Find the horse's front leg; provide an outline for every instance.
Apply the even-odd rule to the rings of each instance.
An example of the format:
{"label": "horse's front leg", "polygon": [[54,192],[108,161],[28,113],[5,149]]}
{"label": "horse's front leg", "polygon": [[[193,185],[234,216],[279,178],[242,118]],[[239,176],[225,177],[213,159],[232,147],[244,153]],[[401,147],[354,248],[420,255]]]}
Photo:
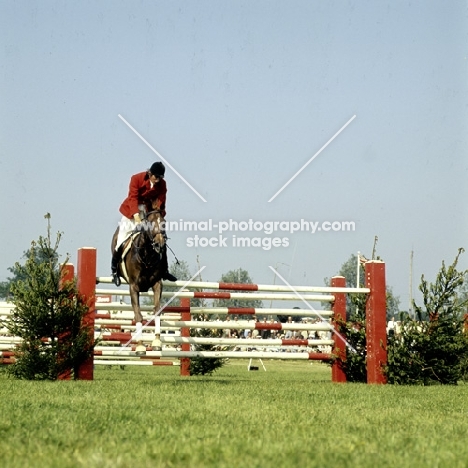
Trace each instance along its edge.
{"label": "horse's front leg", "polygon": [[134,285],[130,285],[130,292],[131,302],[134,313],[134,317],[136,328],[134,338],[138,340],[136,345],[135,351],[137,355],[142,355],[146,354],[146,348],[141,340],[142,336],[142,322],[143,318],[140,310],[139,295],[139,291]]}
{"label": "horse's front leg", "polygon": [[140,322],[141,323],[143,318],[140,310],[139,295],[139,291],[134,285],[130,285],[130,291],[131,303],[134,313],[134,319],[136,323]]}
{"label": "horse's front leg", "polygon": [[160,307],[160,301],[162,293],[162,282],[158,281],[153,287],[154,299],[154,311],[155,333],[155,338],[152,343],[152,351],[160,351],[162,348],[160,337],[160,315],[159,311]]}
{"label": "horse's front leg", "polygon": [[162,295],[162,281],[158,281],[153,287],[154,299],[154,314],[156,314],[159,312],[161,295]]}

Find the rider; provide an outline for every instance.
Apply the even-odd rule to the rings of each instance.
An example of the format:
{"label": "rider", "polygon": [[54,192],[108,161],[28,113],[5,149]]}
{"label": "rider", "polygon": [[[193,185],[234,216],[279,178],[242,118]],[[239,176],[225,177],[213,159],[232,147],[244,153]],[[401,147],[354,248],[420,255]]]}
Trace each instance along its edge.
{"label": "rider", "polygon": [[[132,176],[130,182],[128,195],[121,205],[119,211],[123,215],[119,225],[119,230],[115,250],[113,253],[111,266],[113,281],[116,286],[120,286],[121,282],[118,273],[117,268],[122,256],[123,250],[123,244],[125,240],[135,229],[142,222],[140,213],[145,213],[151,210],[152,202],[158,198],[160,205],[161,215],[164,217],[166,213],[165,210],[166,194],[167,190],[164,178],[165,168],[162,162],[155,162],[147,171],[138,173]],[[167,262],[167,256],[164,254],[164,260],[166,264],[165,272],[162,279],[173,281],[177,281],[176,277],[169,273]]]}

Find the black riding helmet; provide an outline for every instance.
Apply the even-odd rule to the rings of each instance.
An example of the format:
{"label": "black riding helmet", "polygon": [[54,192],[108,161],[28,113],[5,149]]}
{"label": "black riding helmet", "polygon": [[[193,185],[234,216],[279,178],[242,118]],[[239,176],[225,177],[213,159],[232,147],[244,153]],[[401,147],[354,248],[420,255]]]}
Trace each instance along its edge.
{"label": "black riding helmet", "polygon": [[163,178],[165,173],[165,167],[162,162],[154,162],[149,170],[149,171],[152,175]]}

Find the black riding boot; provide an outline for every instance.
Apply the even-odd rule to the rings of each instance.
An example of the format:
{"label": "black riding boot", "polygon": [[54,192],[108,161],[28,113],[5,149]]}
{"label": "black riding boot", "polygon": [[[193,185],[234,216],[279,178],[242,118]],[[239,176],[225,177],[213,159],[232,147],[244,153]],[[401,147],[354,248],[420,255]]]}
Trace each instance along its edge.
{"label": "black riding boot", "polygon": [[[167,280],[173,282],[177,281],[177,278],[169,272],[167,257],[167,247],[165,244],[164,249],[163,259],[164,265],[164,272],[162,276],[162,280]],[[161,232],[164,238],[165,243],[166,243],[168,238],[165,230],[164,228]]]}
{"label": "black riding boot", "polygon": [[177,278],[173,275],[167,270],[166,271],[163,276],[162,279],[167,280],[173,282],[177,281]]}
{"label": "black riding boot", "polygon": [[164,272],[161,279],[166,280],[173,282],[177,281],[177,278],[169,272],[168,268],[168,264],[166,252],[165,251],[163,256],[164,268]]}
{"label": "black riding boot", "polygon": [[118,265],[121,259],[122,253],[122,248],[121,246],[116,250],[114,250],[112,257],[111,263],[111,267],[113,282],[117,287],[121,285],[121,281],[118,272]]}

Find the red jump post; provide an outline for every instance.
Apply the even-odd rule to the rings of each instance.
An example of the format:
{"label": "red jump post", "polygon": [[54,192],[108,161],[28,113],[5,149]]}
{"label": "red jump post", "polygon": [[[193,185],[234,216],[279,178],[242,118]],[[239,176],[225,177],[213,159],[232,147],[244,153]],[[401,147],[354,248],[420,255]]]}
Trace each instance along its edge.
{"label": "red jump post", "polygon": [[367,384],[386,384],[386,378],[383,371],[383,367],[387,362],[387,346],[386,323],[386,293],[385,270],[385,263],[381,261],[369,261],[365,265],[366,286],[370,291],[366,304],[366,332],[367,354]]}
{"label": "red jump post", "polygon": [[[77,269],[78,269],[77,284],[77,288],[79,293],[84,299],[89,307],[88,311],[83,320],[83,325],[88,326],[93,340],[94,340],[95,301],[96,273],[96,249],[85,247],[78,250]],[[77,378],[83,380],[93,380],[94,358],[92,354],[77,370]]]}

